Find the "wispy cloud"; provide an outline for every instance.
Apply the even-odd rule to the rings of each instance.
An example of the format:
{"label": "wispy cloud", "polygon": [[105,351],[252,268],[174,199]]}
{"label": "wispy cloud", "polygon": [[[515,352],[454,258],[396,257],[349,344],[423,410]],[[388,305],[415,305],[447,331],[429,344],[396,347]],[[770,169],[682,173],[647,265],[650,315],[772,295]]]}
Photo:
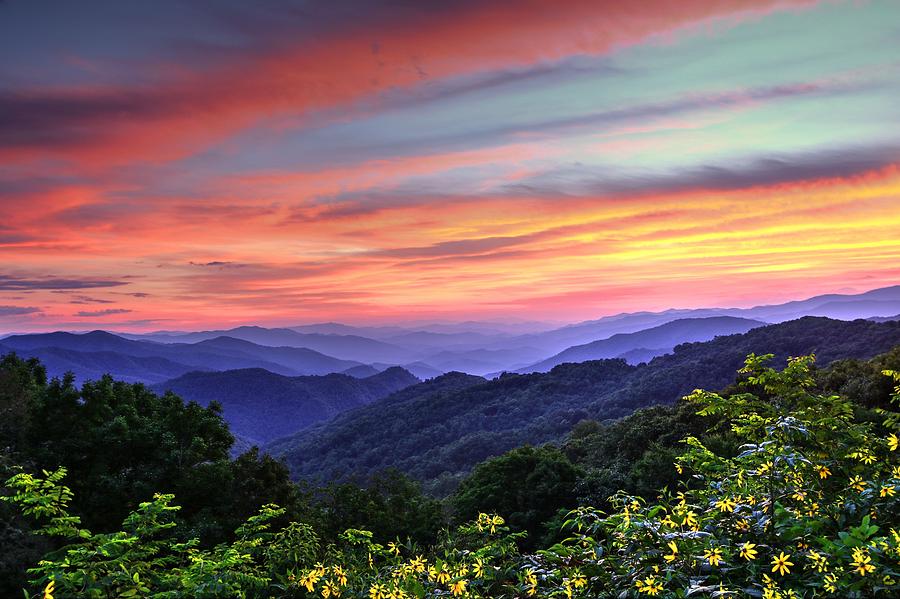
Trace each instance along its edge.
{"label": "wispy cloud", "polygon": [[599,197],[629,197],[646,194],[670,194],[693,190],[732,190],[780,184],[850,178],[886,168],[900,163],[900,146],[888,145],[871,147],[851,146],[793,154],[775,152],[767,156],[748,156],[717,164],[700,164],[663,171],[652,172],[636,170],[632,173],[600,172],[596,168],[573,166],[538,174],[506,186],[499,193],[518,197],[525,196],[544,197],[562,193],[569,195]]}
{"label": "wispy cloud", "polygon": [[76,316],[83,317],[101,317],[120,314],[130,313],[133,310],[127,309],[115,308],[117,309],[107,309],[95,311],[79,311],[75,313]]}
{"label": "wispy cloud", "polygon": [[229,268],[239,268],[247,266],[249,265],[243,264],[230,261],[220,261],[216,260],[218,261],[200,262],[190,261],[189,264],[193,266],[204,267]]}
{"label": "wispy cloud", "polygon": [[107,279],[51,277],[26,277],[0,274],[0,290],[5,291],[34,290],[90,289],[97,288],[117,287],[128,284],[127,282]]}
{"label": "wispy cloud", "polygon": [[70,302],[70,304],[78,305],[89,304],[107,304],[116,303],[112,300],[109,300],[100,298],[96,298],[88,296],[83,295],[79,295],[74,297]]}
{"label": "wispy cloud", "polygon": [[17,316],[35,314],[42,312],[39,308],[33,307],[8,306],[0,306],[0,317],[9,316]]}

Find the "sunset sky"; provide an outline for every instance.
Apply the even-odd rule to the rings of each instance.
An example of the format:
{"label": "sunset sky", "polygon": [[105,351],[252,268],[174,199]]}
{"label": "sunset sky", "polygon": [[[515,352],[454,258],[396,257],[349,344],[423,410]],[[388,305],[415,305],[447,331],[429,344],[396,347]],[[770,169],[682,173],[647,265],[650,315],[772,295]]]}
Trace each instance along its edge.
{"label": "sunset sky", "polygon": [[744,306],[900,284],[900,1],[587,0],[414,2],[160,1],[152,2],[5,0],[0,12],[0,332],[106,328],[135,331],[254,324],[283,325],[332,320],[357,323],[428,319],[540,319],[576,321],[624,311],[710,306]]}

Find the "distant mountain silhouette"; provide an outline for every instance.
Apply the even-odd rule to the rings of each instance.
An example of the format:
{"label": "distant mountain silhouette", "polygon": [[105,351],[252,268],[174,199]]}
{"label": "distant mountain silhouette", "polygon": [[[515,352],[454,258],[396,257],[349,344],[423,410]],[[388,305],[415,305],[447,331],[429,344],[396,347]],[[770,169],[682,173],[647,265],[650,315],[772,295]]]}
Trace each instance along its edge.
{"label": "distant mountain silhouette", "polygon": [[205,406],[214,400],[222,405],[224,416],[234,433],[251,442],[261,443],[299,431],[315,423],[330,419],[342,412],[368,403],[419,382],[413,375],[398,366],[368,377],[360,379],[344,374],[332,374],[321,376],[286,377],[259,368],[211,372],[193,372],[152,386],[158,392],[172,391],[188,401],[194,401]]}
{"label": "distant mountain silhouette", "polygon": [[[338,372],[362,365],[355,361],[338,359],[307,348],[262,346],[245,340],[229,337],[221,336],[186,346],[204,350],[209,349],[217,353],[231,355],[238,357],[251,356],[290,368],[295,373],[305,375],[317,375]],[[179,343],[173,347],[179,348],[186,347]]]}
{"label": "distant mountain silhouette", "polygon": [[163,381],[196,370],[196,366],[178,363],[162,357],[154,356],[131,356],[113,351],[83,352],[57,347],[45,347],[20,351],[0,345],[0,355],[15,351],[21,357],[38,358],[51,376],[61,376],[67,372],[75,373],[78,381],[96,380],[107,374],[114,374],[116,379],[128,382],[150,383]]}
{"label": "distant mountain silhouette", "polygon": [[871,290],[858,294],[827,294],[813,297],[808,299],[767,306],[759,306],[745,310],[728,310],[735,315],[756,318],[772,322],[780,322],[810,315],[847,320],[877,316],[884,316],[900,313],[900,285]]}
{"label": "distant mountain silhouette", "polygon": [[558,365],[569,362],[583,362],[591,360],[614,358],[635,350],[642,349],[646,352],[646,348],[670,349],[681,343],[688,342],[707,341],[717,336],[741,333],[766,324],[760,321],[726,316],[680,319],[637,332],[616,334],[607,339],[569,348],[552,357],[517,371],[521,373],[538,372],[546,372]]}
{"label": "distant mountain silhouette", "polygon": [[570,347],[608,338],[615,334],[636,332],[681,319],[729,316],[775,323],[796,319],[806,316],[821,316],[845,320],[886,316],[900,314],[900,285],[876,289],[857,294],[827,294],[781,304],[763,305],[745,309],[737,308],[672,309],[659,312],[646,312],[624,313],[574,324],[538,333],[518,336],[495,344],[491,348],[526,346],[537,347],[548,351],[548,355],[553,355]]}
{"label": "distant mountain silhouette", "polygon": [[620,354],[616,357],[626,361],[627,364],[634,365],[650,362],[653,358],[663,355],[672,351],[672,348],[660,348],[656,349],[636,348]]}
{"label": "distant mountain silhouette", "polygon": [[[334,322],[278,328],[251,326],[196,332],[164,331],[142,335],[96,331],[84,334],[52,333],[37,335],[14,335],[0,341],[24,356],[33,355],[45,359],[53,375],[73,370],[81,381],[108,372],[126,380],[154,383],[194,370],[220,370],[261,368],[287,376],[339,373],[367,363],[379,371],[398,364],[424,380],[453,370],[491,377],[503,371],[522,372],[545,370],[565,361],[620,357],[634,365],[665,353],[679,343],[710,338],[709,319],[730,318],[772,323],[813,315],[847,319],[865,318],[880,322],[900,315],[900,285],[856,294],[826,294],[802,300],[743,309],[729,308],[673,309],[660,312],[625,313],[544,330],[539,323],[461,322],[411,323],[400,326],[353,326]],[[661,331],[647,332],[677,321],[685,322],[667,329],[671,334],[653,338]],[[745,330],[724,328],[715,334]],[[361,368],[355,376],[372,371]],[[158,358],[152,363],[138,358]],[[521,330],[539,331],[519,334]]]}
{"label": "distant mountain silhouette", "polygon": [[[426,380],[443,374],[443,371],[438,370],[428,364],[421,362],[412,362],[410,363],[402,364],[400,367],[410,372],[421,380]],[[370,365],[379,371],[381,371],[390,368],[395,365],[380,363],[374,363]]]}
{"label": "distant mountain silhouette", "polygon": [[280,374],[289,376],[337,372],[359,365],[358,362],[337,359],[308,349],[267,347],[236,339],[219,337],[194,344],[167,344],[126,339],[104,331],[94,331],[86,334],[56,333],[11,336],[2,340],[2,344],[24,357],[39,357],[46,364],[51,375],[60,375],[70,369],[81,381],[108,373],[133,382],[155,383],[195,370],[224,370],[246,368],[261,368]]}
{"label": "distant mountain silhouette", "polygon": [[357,378],[366,378],[377,374],[381,371],[370,365],[358,365],[343,371],[339,374],[343,374]]}
{"label": "distant mountain silhouette", "polygon": [[426,358],[427,362],[442,371],[460,371],[478,375],[486,375],[490,373],[507,369],[507,365],[525,365],[530,364],[546,355],[545,351],[532,347],[518,347],[506,349],[474,349],[462,351],[442,351],[430,354]]}
{"label": "distant mountain silhouette", "polygon": [[883,317],[872,317],[868,319],[874,322],[881,322],[900,321],[900,314],[896,314],[898,315]]}
{"label": "distant mountain silhouette", "polygon": [[302,333],[286,328],[266,328],[255,326],[243,326],[232,329],[204,331],[180,334],[151,334],[144,338],[163,343],[195,343],[221,337],[228,337],[251,342],[263,346],[305,348],[338,358],[366,363],[379,362],[399,363],[415,360],[417,354],[402,347],[358,335],[348,335],[313,333]]}

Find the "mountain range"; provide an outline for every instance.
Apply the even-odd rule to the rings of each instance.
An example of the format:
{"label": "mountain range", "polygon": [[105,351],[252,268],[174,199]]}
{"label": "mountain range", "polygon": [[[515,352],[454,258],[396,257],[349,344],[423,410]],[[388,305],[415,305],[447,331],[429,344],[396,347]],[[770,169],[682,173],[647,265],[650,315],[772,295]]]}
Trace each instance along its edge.
{"label": "mountain range", "polygon": [[233,369],[258,368],[288,376],[323,374],[342,371],[361,365],[359,362],[334,358],[306,348],[263,346],[230,337],[215,337],[191,344],[183,343],[164,344],[143,340],[132,340],[104,331],[94,331],[82,334],[62,332],[11,336],[0,340],[0,352],[14,351],[24,357],[36,357],[42,360],[51,375],[60,375],[70,370],[82,381],[110,373],[122,380],[133,382],[157,383],[195,370],[217,371]]}
{"label": "mountain range", "polygon": [[447,492],[475,463],[526,443],[537,444],[561,438],[583,419],[606,420],[621,417],[648,405],[671,403],[696,388],[720,389],[730,384],[747,354],[773,352],[782,365],[787,357],[815,353],[821,366],[842,358],[869,358],[900,345],[900,322],[844,321],[818,317],[806,317],[793,321],[752,328],[748,332],[718,337],[714,340],[677,345],[672,352],[636,366],[617,359],[561,364],[546,373],[505,374],[493,380],[453,372],[403,390],[371,404],[345,413],[326,423],[311,427],[295,435],[269,443],[266,450],[285,459],[296,478],[329,479],[368,474],[387,467],[397,468],[428,484],[430,491]]}
{"label": "mountain range", "polygon": [[[157,383],[193,370],[216,370],[260,368],[288,376],[337,373],[365,364],[379,371],[400,365],[422,380],[454,370],[491,377],[504,371],[519,372],[545,371],[560,363],[621,356],[633,365],[670,351],[679,342],[704,340],[740,331],[753,324],[776,323],[807,316],[822,316],[845,320],[859,318],[887,320],[900,315],[900,285],[855,294],[826,294],[803,300],[748,308],[708,308],[626,313],[560,327],[528,323],[508,324],[492,322],[427,323],[399,326],[352,326],[335,322],[278,328],[251,326],[196,332],[167,331],[145,334],[111,334],[100,330],[85,334],[57,333],[11,336],[0,340],[0,346],[43,359],[53,375],[72,370],[80,379],[95,378],[107,371],[125,380]],[[659,327],[682,320],[666,329]]]}
{"label": "mountain range", "polygon": [[746,332],[752,329],[767,324],[763,321],[727,316],[714,316],[705,318],[683,318],[633,333],[618,333],[606,339],[597,340],[590,343],[571,347],[553,356],[526,368],[517,370],[517,373],[546,372],[554,367],[567,362],[572,363],[611,358],[621,358],[633,365],[670,352],[675,346],[685,342],[708,341],[718,336]]}
{"label": "mountain range", "polygon": [[392,393],[420,382],[417,378],[402,368],[394,367],[364,378],[358,378],[347,374],[289,377],[258,368],[231,370],[220,372],[192,372],[151,387],[159,393],[171,391],[186,399],[207,407],[214,400],[222,406],[224,415],[233,433],[248,442],[261,444],[279,437],[295,433],[315,423],[327,420],[342,412],[371,403]]}
{"label": "mountain range", "polygon": [[[441,463],[451,481],[472,462],[522,442],[542,442],[580,417],[609,418],[630,412],[635,406],[670,400],[683,391],[664,377],[680,378],[672,364],[695,371],[693,379],[716,386],[739,365],[739,361],[748,351],[804,352],[826,347],[844,348],[833,357],[860,356],[892,344],[900,307],[900,285],[854,295],[829,293],[804,300],[744,309],[714,308],[627,313],[541,331],[539,323],[420,323],[401,326],[355,326],[331,323],[275,328],[252,326],[196,332],[163,331],[149,334],[116,334],[105,331],[11,335],[0,339],[0,352],[39,358],[53,377],[70,371],[82,382],[108,373],[121,380],[147,384],[159,392],[169,390],[204,405],[217,400],[223,407],[223,414],[242,443],[270,444],[270,450],[286,457],[299,477],[310,475],[314,469],[344,473],[379,465],[394,465],[426,480],[442,477],[433,467]],[[730,360],[708,359],[705,347],[726,353]],[[846,343],[833,333],[840,328],[854,339]],[[350,439],[341,427],[362,431]],[[871,340],[871,347],[852,345],[860,339]],[[812,314],[843,320],[808,319]],[[406,437],[400,438],[397,427],[407,427]],[[427,447],[424,458],[412,449]],[[332,444],[332,433],[345,441]],[[830,346],[822,343],[823,337],[835,340]],[[860,316],[869,321],[844,322]],[[357,438],[371,445],[356,447]]]}

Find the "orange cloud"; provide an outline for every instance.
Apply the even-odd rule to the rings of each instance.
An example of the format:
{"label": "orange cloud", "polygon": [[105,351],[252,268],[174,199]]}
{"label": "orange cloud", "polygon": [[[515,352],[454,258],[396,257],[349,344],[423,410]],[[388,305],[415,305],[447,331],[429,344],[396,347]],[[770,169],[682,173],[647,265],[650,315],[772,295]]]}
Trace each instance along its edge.
{"label": "orange cloud", "polygon": [[[99,281],[114,281],[118,286],[92,288],[91,297],[115,302],[101,310],[87,310],[69,295],[33,284],[19,304],[0,294],[0,304],[42,306],[44,313],[33,315],[33,322],[65,322],[83,312],[97,312],[90,321],[98,324],[163,319],[172,326],[205,326],[229,321],[277,324],[334,318],[365,320],[426,316],[492,316],[520,313],[533,317],[588,318],[615,311],[705,305],[732,305],[803,297],[841,287],[871,288],[896,282],[900,260],[900,216],[894,209],[900,190],[900,174],[895,167],[859,176],[767,186],[725,192],[696,190],[633,198],[505,198],[436,205],[399,206],[365,217],[366,237],[351,234],[364,224],[348,219],[327,221],[327,227],[314,220],[284,221],[285,209],[252,211],[249,206],[194,220],[176,202],[150,214],[137,213],[113,225],[71,230],[68,241],[82,248],[75,254],[25,246],[0,252],[6,263],[14,251],[19,270],[51,274],[52,269]],[[158,321],[133,326],[160,328]]]}

